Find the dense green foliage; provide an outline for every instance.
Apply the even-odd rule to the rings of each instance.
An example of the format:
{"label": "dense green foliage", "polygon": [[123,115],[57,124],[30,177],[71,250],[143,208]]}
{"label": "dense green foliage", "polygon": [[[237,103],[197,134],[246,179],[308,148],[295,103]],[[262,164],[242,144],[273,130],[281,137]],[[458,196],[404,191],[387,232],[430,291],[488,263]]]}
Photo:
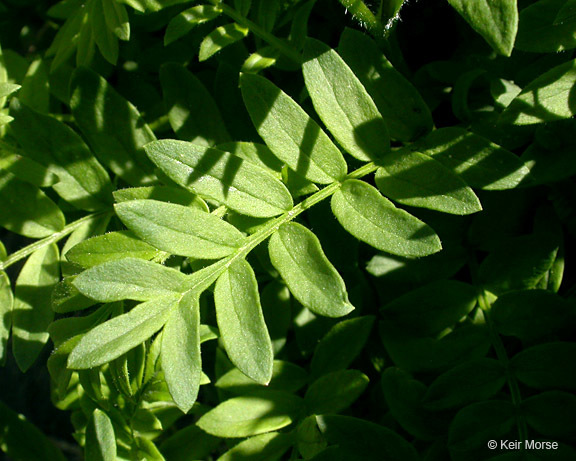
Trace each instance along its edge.
{"label": "dense green foliage", "polygon": [[[12,460],[327,460],[576,460],[576,275],[572,267],[576,229],[575,160],[576,0],[379,0],[0,0],[0,361],[0,449]],[[531,449],[529,443],[554,442],[545,450]],[[500,441],[521,441],[517,450]],[[57,429],[49,421],[71,421]]]}

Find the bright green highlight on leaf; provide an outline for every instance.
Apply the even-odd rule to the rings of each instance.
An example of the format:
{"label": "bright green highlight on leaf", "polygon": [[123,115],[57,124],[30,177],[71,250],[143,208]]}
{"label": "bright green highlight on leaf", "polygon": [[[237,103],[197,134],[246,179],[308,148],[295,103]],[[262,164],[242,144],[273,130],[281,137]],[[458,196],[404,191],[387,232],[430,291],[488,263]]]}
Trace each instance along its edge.
{"label": "bright green highlight on leaf", "polygon": [[107,414],[99,409],[95,409],[90,418],[86,431],[86,438],[85,455],[87,460],[94,461],[112,461],[116,460],[116,440],[113,426],[111,421]]}

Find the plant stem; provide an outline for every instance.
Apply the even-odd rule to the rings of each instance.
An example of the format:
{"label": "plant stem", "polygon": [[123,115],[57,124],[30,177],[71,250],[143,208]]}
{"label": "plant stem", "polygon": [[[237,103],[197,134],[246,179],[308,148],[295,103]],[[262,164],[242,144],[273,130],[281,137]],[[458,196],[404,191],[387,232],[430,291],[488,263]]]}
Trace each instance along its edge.
{"label": "plant stem", "polygon": [[352,179],[357,179],[367,175],[377,170],[379,166],[373,163],[368,163],[347,175],[342,181],[337,181],[329,185],[318,191],[295,206],[290,210],[266,223],[261,229],[248,237],[243,245],[230,255],[203,269],[195,273],[191,274],[189,281],[185,282],[182,288],[185,294],[191,291],[197,291],[199,294],[206,289],[229,267],[237,260],[245,258],[251,251],[277,231],[282,225],[291,221],[299,215],[321,201],[333,195],[342,185],[345,180]]}
{"label": "plant stem", "polygon": [[19,250],[12,254],[5,260],[0,263],[0,272],[19,261],[25,258],[37,250],[60,240],[65,237],[84,224],[95,220],[110,212],[106,211],[104,212],[98,212],[83,217],[65,226],[62,230],[35,242]]}
{"label": "plant stem", "polygon": [[257,36],[276,48],[282,53],[299,65],[302,59],[299,53],[283,40],[278,38],[250,20],[240,14],[236,10],[225,4],[221,3],[217,5],[222,11],[224,13],[240,25],[248,29]]}

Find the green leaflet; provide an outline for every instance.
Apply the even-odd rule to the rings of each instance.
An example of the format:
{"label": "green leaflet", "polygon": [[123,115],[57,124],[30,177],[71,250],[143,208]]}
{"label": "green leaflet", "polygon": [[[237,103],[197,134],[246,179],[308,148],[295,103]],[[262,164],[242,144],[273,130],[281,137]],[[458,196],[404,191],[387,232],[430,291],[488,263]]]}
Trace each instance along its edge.
{"label": "green leaflet", "polygon": [[217,28],[209,34],[205,36],[200,46],[199,55],[199,61],[204,61],[208,59],[225,47],[230,45],[242,39],[248,35],[249,29],[241,26],[235,23],[231,23]]}
{"label": "green leaflet", "polygon": [[266,461],[279,459],[293,444],[293,435],[288,433],[269,432],[271,433],[262,434],[251,437],[239,443],[218,458],[218,461],[234,461],[242,458],[254,461]]}
{"label": "green leaflet", "polygon": [[13,310],[13,306],[14,300],[9,278],[4,271],[0,271],[0,349],[0,365],[4,365],[6,358],[6,353],[8,340],[12,324]]}
{"label": "green leaflet", "polygon": [[576,414],[576,396],[570,393],[559,391],[547,391],[522,401],[522,409],[528,423],[531,427],[544,436],[553,440],[560,438],[569,441],[576,430],[576,423],[574,419],[574,414]]}
{"label": "green leaflet", "polygon": [[272,431],[288,426],[302,413],[304,405],[301,398],[291,394],[277,391],[269,391],[259,395],[243,396],[230,399],[220,404],[205,414],[198,420],[197,425],[207,433],[224,438],[237,438],[250,436]]}
{"label": "green leaflet", "polygon": [[248,377],[261,384],[268,384],[272,378],[273,366],[273,355],[272,344],[265,324],[259,297],[256,277],[249,263],[244,260],[237,260],[217,280],[214,292],[214,296],[218,325],[221,337],[229,357],[233,364]]}
{"label": "green leaflet", "polygon": [[410,257],[417,257],[429,255],[440,251],[442,247],[439,238],[429,226],[405,211],[397,208],[373,187],[361,180],[347,180],[331,199],[332,210],[340,223],[345,229],[357,238],[380,250],[401,256]]}
{"label": "green leaflet", "polygon": [[177,270],[144,260],[133,258],[124,258],[124,259],[109,261],[84,271],[74,279],[73,285],[84,295],[102,302],[112,302],[127,299],[131,299],[139,301],[148,301],[158,297],[179,294],[182,283],[187,280],[186,275]]}
{"label": "green leaflet", "polygon": [[364,316],[355,318],[344,320],[334,325],[316,346],[311,362],[311,372],[313,377],[318,377],[325,374],[340,370],[346,369],[360,353],[364,347],[370,334],[374,320],[374,316]]}
{"label": "green leaflet", "polygon": [[0,98],[4,98],[9,95],[19,90],[21,87],[20,85],[4,82],[0,82]]}
{"label": "green leaflet", "polygon": [[546,390],[564,390],[572,392],[576,391],[576,364],[573,359],[576,352],[576,344],[572,342],[552,342],[535,346],[524,350],[513,357],[510,362],[510,369],[519,381],[532,388]]}
{"label": "green leaflet", "polygon": [[59,180],[52,188],[64,199],[78,208],[90,211],[99,210],[110,207],[112,200],[111,194],[112,188],[108,174],[93,156],[81,137],[65,124],[53,118],[35,111],[20,103],[16,98],[11,101],[11,110],[14,120],[11,124],[16,138],[28,156],[33,160],[47,167],[49,171],[57,175]]}
{"label": "green leaflet", "polygon": [[473,28],[486,40],[495,51],[505,56],[510,56],[512,52],[518,28],[518,15],[517,0],[483,0],[479,1],[459,0],[447,0],[469,24]]}
{"label": "green leaflet", "polygon": [[293,205],[291,196],[285,186],[271,174],[255,165],[229,153],[182,141],[172,140],[162,140],[146,145],[146,152],[159,168],[175,182],[201,196],[215,200],[240,213],[256,217],[272,217],[291,209]]}
{"label": "green leaflet", "polygon": [[576,45],[576,34],[574,34],[575,16],[570,13],[570,7],[574,10],[574,5],[570,6],[570,0],[540,0],[523,9],[520,14],[520,23],[515,47],[519,50],[542,53],[551,53],[574,49]]}
{"label": "green leaflet", "polygon": [[38,188],[28,183],[23,182],[10,173],[0,170],[0,200],[2,204],[0,208],[0,225],[13,232],[32,238],[43,238],[63,229],[65,222],[64,215],[57,205]]}
{"label": "green leaflet", "polygon": [[161,186],[149,186],[145,187],[140,187],[120,189],[113,192],[114,199],[119,203],[134,200],[142,200],[149,199],[178,204],[195,208],[202,211],[209,212],[207,204],[200,198],[190,192],[179,187]]}
{"label": "green leaflet", "polygon": [[113,0],[102,0],[103,11],[108,29],[111,31],[121,40],[127,41],[130,37],[130,26],[127,11],[123,5]]}
{"label": "green leaflet", "polygon": [[506,383],[506,376],[504,367],[497,360],[488,358],[482,358],[470,360],[442,374],[432,382],[424,398],[425,409],[436,411],[460,407],[476,401],[487,400],[497,393]]}
{"label": "green leaflet", "polygon": [[82,334],[88,331],[92,328],[107,320],[112,312],[121,308],[121,302],[103,305],[90,314],[82,317],[78,316],[61,318],[52,322],[48,328],[51,339],[57,349],[62,344],[74,336]]}
{"label": "green leaflet", "polygon": [[330,317],[341,317],[351,312],[355,308],[349,302],[344,281],[323,253],[319,240],[310,230],[297,223],[289,223],[283,225],[270,239],[269,252],[272,263],[282,277],[297,300],[313,312],[320,315]]}
{"label": "green leaflet", "polygon": [[[308,380],[308,376],[305,370],[300,367],[289,362],[274,360],[273,365],[272,377],[266,389],[290,392],[296,392],[306,384]],[[256,383],[245,375],[237,368],[233,368],[218,379],[214,386],[232,394],[243,395],[250,393],[258,393],[263,390],[262,386]]]}
{"label": "green leaflet", "polygon": [[111,170],[132,185],[144,185],[154,180],[152,173],[154,168],[141,147],[156,139],[153,133],[143,120],[136,108],[116,92],[104,79],[94,72],[86,68],[79,68],[74,72],[71,84],[71,98],[70,105],[76,122],[96,156]]}
{"label": "green leaflet", "polygon": [[21,414],[16,413],[7,406],[0,402],[0,424],[2,428],[2,452],[11,459],[18,460],[38,460],[65,461],[66,457],[62,453],[51,440]]}
{"label": "green leaflet", "polygon": [[382,53],[376,42],[362,32],[346,28],[342,34],[338,47],[338,52],[350,67],[372,97],[389,130],[391,138],[403,141],[410,141],[431,130],[433,126],[433,122],[430,110],[414,86],[399,72],[392,65]]}
{"label": "green leaflet", "polygon": [[311,181],[323,184],[328,184],[344,177],[347,171],[346,163],[341,153],[321,128],[304,111],[296,102],[272,83],[264,78],[256,75],[248,74],[243,74],[240,81],[244,101],[254,125],[260,135],[276,156],[297,173]]}
{"label": "green leaflet", "polygon": [[356,370],[340,370],[322,376],[311,384],[308,388],[305,395],[305,401],[310,413],[315,414],[329,414],[338,413],[352,405],[364,391],[368,385],[370,380],[366,375]]}
{"label": "green leaflet", "polygon": [[241,232],[233,226],[214,215],[189,207],[152,200],[133,200],[115,205],[116,213],[125,225],[144,241],[161,250],[177,255],[206,259],[218,259],[230,254],[240,247],[245,239]]}
{"label": "green leaflet", "polygon": [[159,255],[160,253],[157,249],[138,239],[131,233],[127,231],[122,231],[118,232],[112,232],[87,239],[76,245],[65,254],[66,259],[85,268],[89,268],[110,261],[119,260],[129,257],[150,260]]}
{"label": "green leaflet", "polygon": [[[465,456],[466,452],[481,449],[485,449],[487,440],[495,440],[508,439],[507,435],[511,432],[515,425],[516,411],[512,403],[502,400],[488,400],[490,401],[479,402],[468,406],[464,408],[457,413],[450,426],[449,432],[448,445],[451,453],[458,453]],[[513,438],[512,433],[509,438]]]}
{"label": "green leaflet", "polygon": [[321,42],[309,38],[305,44],[303,71],[305,83],[316,111],[327,128],[342,147],[357,159],[364,161],[376,160],[389,150],[389,137],[386,125],[374,102],[354,73],[336,52]]}
{"label": "green leaflet", "polygon": [[200,460],[208,457],[220,444],[220,439],[212,436],[203,431],[194,424],[181,429],[163,441],[160,445],[161,452],[167,460],[190,459]]}
{"label": "green leaflet", "polygon": [[554,25],[561,24],[576,19],[576,0],[566,0],[561,7],[554,21]]}
{"label": "green leaflet", "polygon": [[37,250],[30,256],[21,271],[16,282],[13,310],[13,335],[12,344],[14,356],[19,367],[22,371],[26,371],[35,361],[49,337],[46,331],[54,316],[51,306],[51,293],[60,276],[59,269],[59,252],[56,244],[51,244]]}
{"label": "green leaflet", "polygon": [[179,139],[202,145],[211,146],[228,141],[230,137],[226,129],[219,110],[213,98],[199,79],[181,65],[173,63],[167,63],[160,68],[160,79],[164,96],[164,103],[168,110],[168,115],[171,126]]}
{"label": "green leaflet", "polygon": [[127,313],[116,317],[101,324],[87,333],[73,350],[68,359],[68,367],[74,369],[86,369],[98,366],[113,360],[145,341],[162,328],[178,305],[179,298],[176,294],[162,297],[140,304]]}
{"label": "green leaflet", "polygon": [[509,105],[502,114],[499,121],[500,123],[520,125],[527,125],[560,120],[572,117],[576,113],[576,109],[572,94],[573,88],[576,83],[576,60],[572,60],[550,69],[528,84],[522,91]]}
{"label": "green leaflet", "polygon": [[89,420],[86,430],[85,456],[87,461],[116,461],[116,440],[113,426],[109,417],[102,410],[95,409]]}
{"label": "green leaflet", "polygon": [[529,174],[529,170],[517,156],[506,149],[491,142],[486,138],[457,127],[449,127],[436,130],[416,142],[410,148],[432,157],[456,173],[468,184],[472,187],[488,190],[500,190],[511,189],[519,185]]}
{"label": "green leaflet", "polygon": [[26,157],[22,157],[19,151],[11,146],[1,142],[0,147],[0,170],[4,170],[11,173],[19,179],[39,187],[50,187],[57,183],[59,179],[56,175],[52,173],[44,166]]}
{"label": "green leaflet", "polygon": [[340,460],[351,459],[373,460],[377,459],[415,461],[419,458],[415,448],[402,437],[395,432],[383,426],[358,418],[336,415],[316,416],[317,424],[323,436],[330,445],[337,445],[346,452],[347,456],[338,458],[319,458],[325,460],[336,459]]}
{"label": "green leaflet", "polygon": [[192,30],[195,26],[209,21],[218,17],[221,13],[221,9],[211,5],[197,5],[182,12],[173,18],[168,25],[164,38],[164,45],[168,45],[174,41],[185,35]]}
{"label": "green leaflet", "polygon": [[[107,23],[104,10],[104,4],[111,0],[92,0],[87,6],[92,8],[89,11],[85,27],[89,27],[92,31],[91,36],[104,58],[111,64],[116,64],[118,59],[119,51],[118,38],[112,29],[111,31]],[[89,60],[83,61],[78,59],[77,64],[89,65]],[[79,55],[81,47],[79,43],[78,49]],[[80,39],[82,39],[83,28]]]}
{"label": "green leaflet", "polygon": [[41,113],[49,113],[50,96],[49,75],[47,66],[44,59],[36,58],[30,65],[22,82],[22,87],[18,95],[18,99],[29,107]]}
{"label": "green leaflet", "polygon": [[198,394],[202,368],[200,350],[200,310],[197,293],[190,292],[180,301],[178,307],[174,309],[164,328],[162,336],[161,357],[162,370],[171,395],[178,408],[185,414],[192,408]]}
{"label": "green leaflet", "polygon": [[402,204],[430,209],[458,215],[464,215],[474,213],[482,210],[481,203],[472,190],[455,174],[439,162],[428,156],[418,152],[410,152],[404,150],[391,153],[383,158],[381,162],[382,167],[376,172],[376,184],[383,194]]}
{"label": "green leaflet", "polygon": [[216,148],[223,151],[232,153],[261,167],[267,170],[281,178],[281,174],[284,163],[275,156],[275,155],[266,145],[257,143],[245,142],[229,142],[216,146]]}

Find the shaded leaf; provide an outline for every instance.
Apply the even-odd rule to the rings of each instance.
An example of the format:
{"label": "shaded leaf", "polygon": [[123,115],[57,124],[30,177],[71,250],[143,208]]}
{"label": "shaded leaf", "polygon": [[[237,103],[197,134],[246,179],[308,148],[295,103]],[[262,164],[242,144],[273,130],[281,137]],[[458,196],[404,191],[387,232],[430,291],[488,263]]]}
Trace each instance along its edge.
{"label": "shaded leaf", "polygon": [[278,459],[293,445],[293,438],[291,434],[285,433],[272,432],[270,433],[262,434],[251,437],[239,443],[218,458],[218,461],[238,461],[242,460],[259,461],[269,461]]}
{"label": "shaded leaf", "polygon": [[140,238],[155,247],[172,254],[205,259],[215,259],[224,257],[232,253],[240,247],[244,241],[243,234],[230,224],[214,215],[189,207],[152,200],[133,200],[115,205],[115,211],[124,224]]}
{"label": "shaded leaf", "polygon": [[82,67],[75,70],[71,83],[71,96],[70,105],[75,121],[95,154],[108,168],[132,185],[144,185],[154,180],[152,175],[153,167],[142,148],[146,144],[156,139],[152,131],[144,121],[135,107],[122,97],[108,84],[106,80],[91,70]]}
{"label": "shaded leaf", "polygon": [[562,438],[569,441],[576,431],[576,396],[570,393],[558,391],[548,391],[528,398],[522,402],[523,413],[529,425],[535,429],[539,434],[553,439]]}
{"label": "shaded leaf", "polygon": [[364,392],[369,383],[369,378],[358,370],[340,370],[322,376],[312,383],[308,388],[305,395],[305,402],[310,412],[316,414],[323,414],[338,413],[345,409],[355,402],[358,397]]}
{"label": "shaded leaf", "polygon": [[150,260],[159,255],[159,251],[155,248],[144,242],[138,239],[131,233],[127,231],[121,231],[117,232],[112,232],[85,240],[72,248],[65,254],[66,259],[85,268],[89,268],[106,262],[128,258],[137,258],[146,260]]}
{"label": "shaded leaf", "polygon": [[414,148],[426,155],[432,156],[436,160],[440,162],[457,174],[471,187],[489,190],[496,190],[511,189],[519,185],[529,173],[528,169],[518,157],[511,152],[493,143],[488,139],[458,127],[449,127],[436,130],[414,144]]}
{"label": "shaded leaf", "polygon": [[107,414],[96,408],[90,417],[86,431],[86,437],[85,456],[87,461],[112,461],[116,460],[116,443],[114,429],[111,421]]}
{"label": "shaded leaf", "polygon": [[202,145],[211,146],[228,141],[230,137],[226,129],[219,110],[213,98],[198,78],[182,66],[174,63],[167,63],[160,68],[160,79],[164,96],[164,102],[166,106],[171,127],[180,139]]}

